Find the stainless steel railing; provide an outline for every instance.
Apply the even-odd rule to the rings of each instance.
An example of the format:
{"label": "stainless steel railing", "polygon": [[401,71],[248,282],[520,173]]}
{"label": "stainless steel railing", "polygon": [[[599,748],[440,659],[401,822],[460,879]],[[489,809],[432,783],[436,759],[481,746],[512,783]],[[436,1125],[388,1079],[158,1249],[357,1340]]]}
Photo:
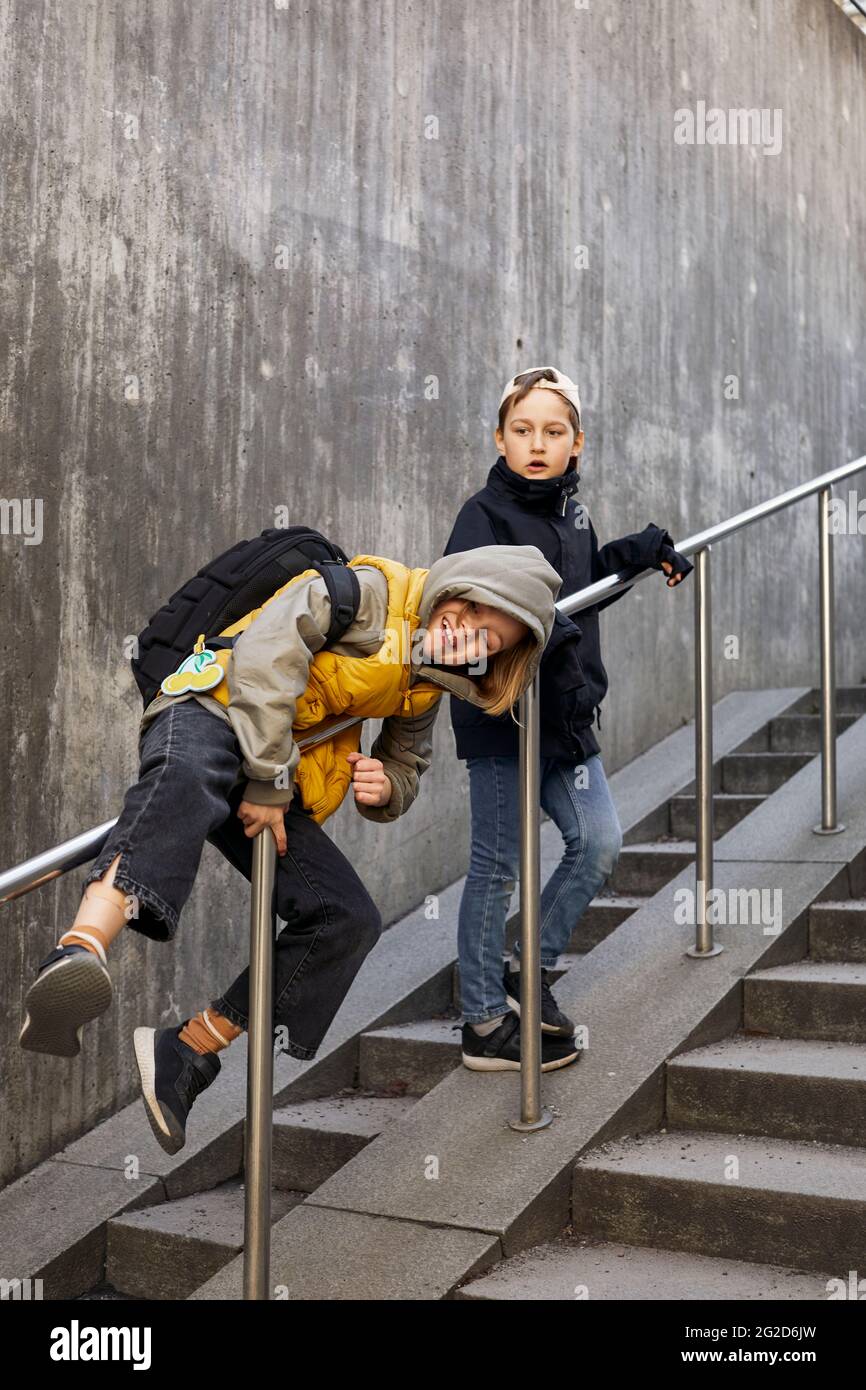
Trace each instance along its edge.
{"label": "stainless steel railing", "polygon": [[[712,956],[724,949],[713,941],[712,925],[707,919],[707,904],[713,881],[712,710],[712,670],[710,546],[817,493],[819,528],[822,804],[820,824],[812,828],[819,834],[836,834],[845,828],[837,822],[834,606],[830,504],[833,484],[866,469],[866,455],[757,505],[676,544],[679,554],[696,557],[694,577],[696,824],[696,941],[685,954],[696,959]],[[521,1026],[526,1023],[524,1064],[521,1070],[521,1109],[519,1121],[510,1122],[514,1128],[533,1129],[550,1122],[540,1103],[540,985],[538,944],[540,804],[535,789],[538,772],[536,751],[528,760],[526,750],[538,750],[538,674],[520,701],[521,735],[521,950],[534,943],[526,958],[533,966],[521,968]],[[647,568],[635,574],[620,573],[599,581],[557,602],[557,608],[567,615],[578,613],[660,571]]]}
{"label": "stainless steel railing", "polygon": [[[247,1064],[247,1106],[244,1146],[245,1192],[244,1299],[268,1300],[270,1277],[271,1184],[273,1089],[273,961],[275,920],[272,905],[277,847],[272,833],[266,830],[253,839],[250,908],[250,1005]],[[0,874],[0,904],[9,902],[98,856],[118,818],[114,818]],[[341,731],[364,720],[355,716],[335,720],[297,741],[301,753]]]}
{"label": "stainless steel railing", "polygon": [[[712,732],[710,545],[813,494],[819,497],[820,609],[821,637],[822,820],[815,833],[832,834],[844,829],[836,821],[835,718],[832,539],[828,523],[832,485],[866,468],[865,456],[692,536],[675,547],[682,555],[695,556],[696,830],[696,943],[686,954],[701,958],[719,953],[705,909],[713,875]],[[273,835],[263,832],[254,838],[250,908],[250,1014],[248,1035],[247,1110],[244,1151],[245,1195],[244,1299],[269,1298],[273,1064],[272,1014],[274,919],[271,904],[277,852]],[[541,1106],[541,1025],[539,911],[540,890],[539,715],[538,673],[520,700],[521,853],[520,857],[521,943],[521,1116],[508,1122],[514,1130],[536,1131],[551,1123],[551,1112]],[[8,902],[97,856],[116,821],[116,817],[0,875],[0,904]],[[659,571],[647,569],[632,575],[625,572],[602,580],[558,601],[557,606],[566,616],[584,610]],[[302,751],[363,720],[349,716],[297,741]]]}

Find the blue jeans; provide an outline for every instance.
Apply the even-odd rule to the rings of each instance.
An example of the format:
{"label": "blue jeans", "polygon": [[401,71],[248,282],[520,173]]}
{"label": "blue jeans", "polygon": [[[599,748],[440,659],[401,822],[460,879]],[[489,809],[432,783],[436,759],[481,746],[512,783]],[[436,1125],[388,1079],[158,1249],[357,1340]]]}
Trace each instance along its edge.
{"label": "blue jeans", "polygon": [[[507,1006],[503,978],[506,917],[519,872],[520,839],[519,757],[513,756],[467,758],[471,807],[471,860],[459,909],[458,944],[462,1009],[466,1023],[481,1023],[505,1013]],[[540,897],[540,949],[542,969],[552,969],[565,949],[584,910],[614,870],[622,844],[622,830],[598,753],[582,764],[554,758],[540,760],[540,804],[562,833],[566,851]],[[519,960],[519,940],[514,950]]]}
{"label": "blue jeans", "polygon": [[[136,899],[127,926],[156,941],[170,941],[176,934],[181,911],[193,887],[205,841],[213,843],[246,880],[251,880],[253,840],[236,814],[246,784],[240,748],[232,727],[192,699],[165,708],[145,730],[139,741],[140,777],[127,791],[120,816],[86,876],[84,885],[103,876],[119,851],[120,857],[113,885]],[[381,914],[349,861],[302,805],[298,788],[285,816],[288,853],[277,856],[272,910],[286,923],[274,945],[274,1031],[285,1029],[283,1046],[294,1058],[311,1059],[315,1053],[364,959],[382,932]],[[249,1027],[249,971],[246,967],[224,994],[209,1001],[213,1007],[237,1025]],[[215,939],[224,939],[228,913],[219,911],[212,928]],[[244,894],[234,916],[249,922],[248,894]]]}

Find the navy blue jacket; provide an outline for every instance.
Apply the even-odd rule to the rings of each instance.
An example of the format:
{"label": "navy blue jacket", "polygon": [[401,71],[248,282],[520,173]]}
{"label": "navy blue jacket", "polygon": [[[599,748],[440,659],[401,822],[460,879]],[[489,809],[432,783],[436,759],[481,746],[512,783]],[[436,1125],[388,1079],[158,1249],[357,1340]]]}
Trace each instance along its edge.
{"label": "navy blue jacket", "polygon": [[[494,544],[535,545],[562,578],[561,599],[602,578],[629,569],[660,568],[660,560],[674,557],[670,534],[653,524],[601,547],[587,512],[572,496],[580,480],[573,467],[557,478],[528,478],[511,470],[501,454],[488,473],[486,485],[463,504],[442,554]],[[625,595],[627,589],[578,614],[574,618],[558,613],[539,668],[539,701],[541,756],[583,761],[601,750],[592,727],[608,688],[608,678],[601,659],[598,612]],[[458,758],[519,755],[519,728],[509,711],[494,717],[451,695],[450,710]]]}

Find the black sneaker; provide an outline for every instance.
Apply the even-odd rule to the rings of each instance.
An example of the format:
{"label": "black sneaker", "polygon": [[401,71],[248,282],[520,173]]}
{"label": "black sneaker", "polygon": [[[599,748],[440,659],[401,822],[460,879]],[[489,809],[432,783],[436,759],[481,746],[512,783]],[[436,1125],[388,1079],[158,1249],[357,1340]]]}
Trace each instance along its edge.
{"label": "black sneaker", "polygon": [[[479,1035],[469,1022],[462,1025],[462,1064],[470,1069],[481,1071],[520,1070],[520,1020],[517,1014],[509,1010],[498,1027],[486,1036]],[[580,1051],[573,1036],[568,1039],[541,1035],[541,1071],[547,1071],[567,1065],[579,1059]]]}
{"label": "black sneaker", "polygon": [[[573,1036],[575,1029],[574,1022],[560,1010],[551,990],[548,970],[541,969],[541,1028],[543,1033],[561,1037]],[[520,1015],[520,972],[511,970],[505,967],[503,977],[507,1003],[516,1014]]]}
{"label": "black sneaker", "polygon": [[154,1135],[161,1147],[169,1154],[177,1153],[185,1144],[185,1127],[192,1105],[198,1094],[209,1086],[222,1069],[216,1053],[199,1053],[178,1038],[186,1020],[180,1024],[158,1030],[141,1026],[134,1030],[133,1040],[147,1116]]}
{"label": "black sneaker", "polygon": [[84,1024],[105,1011],[112,999],[112,986],[101,944],[99,956],[78,943],[56,946],[40,965],[38,973],[25,998],[26,1014],[19,1036],[19,1045],[25,1049],[66,1057],[77,1056],[81,1049],[81,1030]]}

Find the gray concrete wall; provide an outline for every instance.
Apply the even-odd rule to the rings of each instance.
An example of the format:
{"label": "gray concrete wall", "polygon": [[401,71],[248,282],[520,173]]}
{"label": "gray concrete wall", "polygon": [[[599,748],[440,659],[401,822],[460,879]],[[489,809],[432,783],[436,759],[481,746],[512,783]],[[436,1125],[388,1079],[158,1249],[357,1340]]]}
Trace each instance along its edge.
{"label": "gray concrete wall", "polygon": [[[11,775],[0,857],[4,867],[115,814],[134,773],[139,702],[123,642],[206,557],[274,522],[278,507],[331,533],[351,552],[376,552],[426,567],[439,555],[461,500],[482,485],[497,452],[491,438],[501,386],[514,371],[552,360],[581,381],[587,438],[581,491],[603,541],[655,520],[681,536],[866,451],[862,326],[866,295],[866,78],[864,39],[830,0],[698,0],[525,4],[504,0],[289,0],[289,4],[144,0],[124,6],[1,0],[0,69],[4,130],[0,216],[2,497],[42,501],[41,543],[11,529],[2,535],[4,763]],[[76,911],[81,874],[4,909],[0,1181],[15,1176],[135,1095],[132,1027],[181,1019],[229,983],[246,958],[247,891],[211,846],[173,947],[127,934],[112,953],[115,1008],[86,1030],[83,1056],[70,1062],[20,1052],[23,991]],[[810,682],[816,672],[816,511],[812,502],[714,551],[718,689]],[[691,595],[650,579],[602,620],[611,691],[602,723],[605,760],[612,770],[691,715]],[[437,760],[405,822],[377,831],[346,802],[327,828],[361,870],[388,921],[465,871],[468,855],[465,767],[455,762],[446,706],[439,718]],[[675,111],[706,106],[781,110],[782,149],[674,142]],[[863,536],[837,539],[839,679],[862,680]],[[722,655],[727,635],[740,637],[739,659]],[[739,377],[739,399],[724,398],[728,375]]]}

